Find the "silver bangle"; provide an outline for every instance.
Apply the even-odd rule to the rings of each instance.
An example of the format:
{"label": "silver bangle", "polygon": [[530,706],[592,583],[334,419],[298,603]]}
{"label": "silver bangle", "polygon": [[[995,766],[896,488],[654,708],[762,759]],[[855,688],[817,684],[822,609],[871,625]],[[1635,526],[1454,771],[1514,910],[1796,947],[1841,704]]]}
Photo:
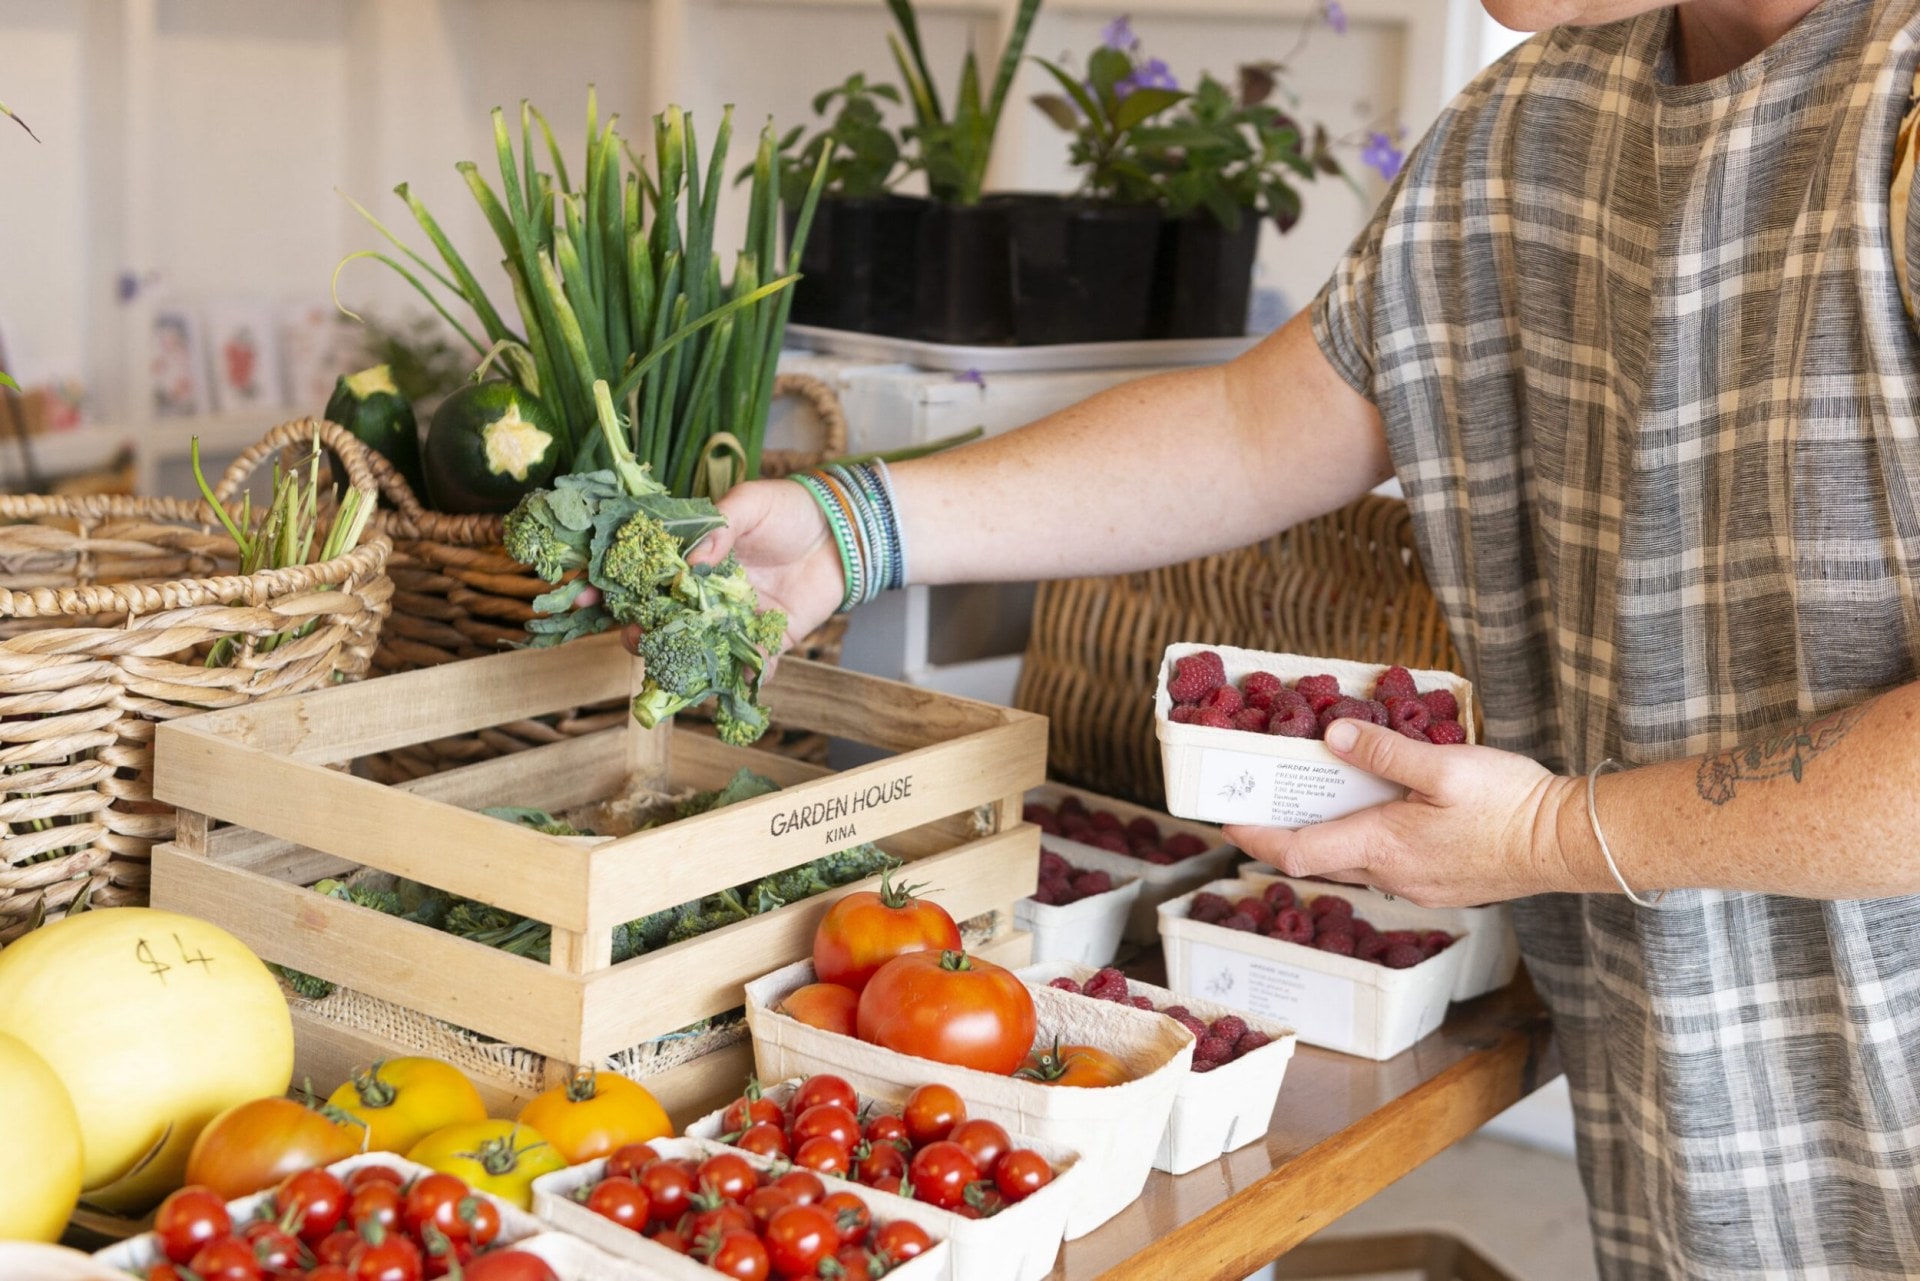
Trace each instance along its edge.
{"label": "silver bangle", "polygon": [[1623,768],[1615,759],[1607,758],[1594,766],[1587,775],[1587,810],[1593,834],[1608,868],[1623,894],[1635,905],[1647,908],[1656,908],[1666,895],[1666,890],[1655,891],[1650,899],[1637,894],[1628,884],[1616,863],[1601,828],[1596,807],[1596,780],[1601,773]]}

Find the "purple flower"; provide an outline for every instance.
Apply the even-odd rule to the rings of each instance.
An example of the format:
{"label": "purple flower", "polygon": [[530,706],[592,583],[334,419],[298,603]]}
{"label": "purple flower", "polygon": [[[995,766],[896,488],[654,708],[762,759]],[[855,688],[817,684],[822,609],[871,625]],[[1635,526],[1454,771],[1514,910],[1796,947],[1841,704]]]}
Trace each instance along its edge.
{"label": "purple flower", "polygon": [[1340,0],[1323,0],[1322,9],[1322,18],[1326,25],[1340,35],[1348,34],[1348,17]]}
{"label": "purple flower", "polygon": [[1123,99],[1136,89],[1151,88],[1178,90],[1180,85],[1168,66],[1162,59],[1155,58],[1138,65],[1126,76],[1115,82],[1115,97]]}
{"label": "purple flower", "polygon": [[984,391],[986,387],[986,380],[982,371],[977,368],[968,368],[967,370],[954,374],[953,381],[959,383],[968,383],[976,386]]}
{"label": "purple flower", "polygon": [[1375,170],[1385,180],[1390,181],[1397,176],[1405,160],[1404,154],[1395,144],[1394,139],[1384,132],[1374,131],[1369,134],[1360,156],[1362,163]]}
{"label": "purple flower", "polygon": [[140,294],[142,282],[136,273],[122,270],[116,278],[116,292],[118,301],[123,304],[133,302]]}
{"label": "purple flower", "polygon": [[1123,52],[1127,52],[1137,47],[1138,41],[1131,28],[1129,15],[1122,15],[1112,20],[1103,27],[1101,37],[1103,45],[1108,48]]}

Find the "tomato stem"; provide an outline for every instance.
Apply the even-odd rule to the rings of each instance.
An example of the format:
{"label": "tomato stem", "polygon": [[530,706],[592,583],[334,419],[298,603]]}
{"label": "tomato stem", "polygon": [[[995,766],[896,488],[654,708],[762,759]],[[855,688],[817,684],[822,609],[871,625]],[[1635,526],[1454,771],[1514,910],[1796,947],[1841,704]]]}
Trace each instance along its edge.
{"label": "tomato stem", "polygon": [[354,1074],[352,1083],[363,1106],[371,1108],[383,1108],[391,1106],[396,1101],[398,1090],[379,1076],[385,1060],[377,1060],[371,1068]]}
{"label": "tomato stem", "polygon": [[904,909],[915,902],[919,894],[927,888],[926,883],[893,885],[890,880],[892,868],[882,872],[882,884],[879,894],[884,907],[894,910]]}
{"label": "tomato stem", "polygon": [[973,968],[970,959],[963,951],[945,950],[941,954],[941,969],[952,972],[967,972]]}
{"label": "tomato stem", "polygon": [[580,1067],[568,1081],[565,1088],[565,1096],[569,1102],[578,1104],[592,1100],[597,1095],[597,1073],[590,1067]]}

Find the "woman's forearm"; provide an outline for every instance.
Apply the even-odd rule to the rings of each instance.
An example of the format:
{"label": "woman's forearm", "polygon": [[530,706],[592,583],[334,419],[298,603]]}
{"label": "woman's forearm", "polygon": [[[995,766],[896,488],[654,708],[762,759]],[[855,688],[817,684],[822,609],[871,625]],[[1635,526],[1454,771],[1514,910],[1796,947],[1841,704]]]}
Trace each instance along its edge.
{"label": "woman's forearm", "polygon": [[[1667,887],[1711,887],[1826,899],[1873,898],[1920,893],[1920,684],[1908,683],[1873,699],[1773,734],[1731,751],[1601,776],[1596,786],[1596,807],[1606,840],[1629,885],[1642,892]],[[1570,888],[1596,892],[1618,891],[1593,837],[1586,809],[1586,781],[1580,778],[1565,788],[1555,825]]]}
{"label": "woman's forearm", "polygon": [[899,465],[893,471],[913,581],[923,583],[1019,580],[1127,572],[1176,562],[1251,543],[1353,499],[1391,474],[1380,423],[1371,405],[1343,382],[1320,353],[1303,313],[1247,355],[1225,366],[1170,373],[1122,385],[1025,428],[950,453]]}

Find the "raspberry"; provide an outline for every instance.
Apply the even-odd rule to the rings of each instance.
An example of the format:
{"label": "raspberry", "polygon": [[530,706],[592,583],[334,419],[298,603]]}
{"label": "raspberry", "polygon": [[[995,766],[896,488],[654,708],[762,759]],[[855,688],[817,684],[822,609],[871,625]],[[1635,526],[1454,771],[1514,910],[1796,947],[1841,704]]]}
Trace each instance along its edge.
{"label": "raspberry", "polygon": [[1355,909],[1350,901],[1328,894],[1315,896],[1310,905],[1310,910],[1316,918],[1334,916],[1352,918]]}
{"label": "raspberry", "polygon": [[1144,855],[1144,861],[1156,865],[1171,865],[1178,861],[1173,855],[1166,853],[1163,849]]}
{"label": "raspberry", "polygon": [[1219,683],[1225,683],[1226,678],[1224,660],[1218,652],[1210,650],[1200,650],[1192,656],[1204,663],[1217,675]]}
{"label": "raspberry", "polygon": [[1229,1061],[1233,1050],[1233,1040],[1210,1035],[1200,1038],[1193,1057],[1196,1063],[1203,1062],[1217,1064]]}
{"label": "raspberry", "polygon": [[1070,875],[1073,869],[1071,865],[1060,855],[1054,851],[1043,848],[1040,855],[1039,866],[1039,874],[1041,878]]}
{"label": "raspberry", "polygon": [[1396,665],[1387,668],[1376,681],[1373,696],[1378,699],[1384,700],[1390,697],[1417,697],[1418,692],[1411,674],[1403,667]]}
{"label": "raspberry", "polygon": [[1441,745],[1463,744],[1467,741],[1464,727],[1458,721],[1442,719],[1432,720],[1426,731],[1429,741]]}
{"label": "raspberry", "polygon": [[1352,934],[1345,932],[1333,932],[1317,935],[1312,945],[1318,950],[1344,956],[1354,956],[1356,951],[1356,945]]}
{"label": "raspberry", "polygon": [[1305,944],[1312,941],[1315,931],[1314,921],[1307,912],[1296,906],[1284,909],[1277,913],[1272,928],[1272,936],[1286,941]]}
{"label": "raspberry", "polygon": [[1230,1041],[1235,1041],[1248,1030],[1241,1016],[1230,1014],[1215,1020],[1209,1027],[1209,1034]]}
{"label": "raspberry", "polygon": [[1211,1071],[1222,1064],[1211,1061],[1202,1061],[1197,1059],[1192,1063],[1191,1070],[1196,1073],[1205,1073]]}
{"label": "raspberry", "polygon": [[1284,682],[1274,674],[1263,671],[1256,671],[1245,677],[1240,684],[1241,693],[1250,701],[1256,696],[1266,697],[1270,700],[1280,692],[1285,690]]}
{"label": "raspberry", "polygon": [[1217,711],[1229,717],[1236,715],[1244,708],[1244,702],[1239,691],[1231,685],[1221,685],[1209,693],[1202,701],[1202,707]]}
{"label": "raspberry", "polygon": [[1269,725],[1269,713],[1257,707],[1246,707],[1232,717],[1232,724],[1235,729],[1255,733],[1266,733]]}
{"label": "raspberry", "polygon": [[1234,1054],[1236,1058],[1247,1054],[1271,1044],[1272,1038],[1264,1032],[1249,1028],[1239,1036],[1235,1043]]}
{"label": "raspberry", "polygon": [[1336,719],[1349,718],[1371,723],[1373,718],[1370,706],[1364,701],[1352,698],[1341,698],[1325,706],[1317,715],[1317,726],[1322,735],[1330,724]]}
{"label": "raspberry", "polygon": [[1173,723],[1184,724],[1191,723],[1197,709],[1193,706],[1184,704],[1175,706],[1168,712],[1168,722]]}
{"label": "raspberry", "polygon": [[1195,712],[1189,723],[1195,725],[1223,729],[1233,729],[1233,722],[1228,715],[1211,708],[1201,708]]}
{"label": "raspberry", "polygon": [[1272,735],[1293,738],[1310,739],[1316,736],[1318,726],[1314,714],[1309,710],[1304,708],[1284,715],[1276,712],[1271,716],[1267,732]]}
{"label": "raspberry", "polygon": [[1142,995],[1134,995],[1129,998],[1129,1003],[1134,1008],[1151,1012],[1153,1008],[1150,998]]}
{"label": "raspberry", "polygon": [[1069,815],[1064,813],[1060,821],[1061,829],[1060,834],[1068,839],[1079,840],[1092,830],[1092,824],[1083,811]]}
{"label": "raspberry", "polygon": [[1458,720],[1459,708],[1455,695],[1448,689],[1435,689],[1419,696],[1427,707],[1433,719]]}
{"label": "raspberry", "polygon": [[1225,928],[1242,932],[1256,932],[1256,922],[1252,917],[1242,912],[1236,911],[1218,923]]}
{"label": "raspberry", "polygon": [[1101,810],[1092,813],[1090,817],[1091,824],[1096,830],[1120,832],[1124,830],[1124,825],[1117,815],[1105,810]]}
{"label": "raspberry", "polygon": [[1396,732],[1402,736],[1421,743],[1430,743],[1431,741],[1426,732],[1422,730],[1408,726],[1399,728]]}
{"label": "raspberry", "polygon": [[1311,701],[1316,698],[1323,697],[1338,699],[1342,694],[1337,677],[1327,674],[1304,676],[1295,682],[1294,689],[1299,695]]}
{"label": "raspberry", "polygon": [[1176,1022],[1178,1022],[1195,1036],[1196,1040],[1203,1038],[1207,1033],[1207,1025],[1192,1014],[1183,1011],[1182,1015],[1176,1018]]}
{"label": "raspberry", "polygon": [[1391,945],[1403,944],[1418,947],[1420,943],[1421,935],[1419,931],[1396,929],[1382,932],[1382,936]]}
{"label": "raspberry", "polygon": [[1125,974],[1117,967],[1107,966],[1099,969],[1086,983],[1086,988],[1092,988],[1097,982],[1102,988],[1117,987],[1124,990],[1127,982]]}
{"label": "raspberry", "polygon": [[1376,699],[1367,701],[1372,721],[1376,725],[1384,728],[1390,726],[1390,717],[1385,704]]}
{"label": "raspberry", "polygon": [[1071,878],[1072,887],[1076,897],[1083,898],[1098,894],[1110,892],[1113,888],[1111,874],[1104,870],[1089,870],[1080,872]]}
{"label": "raspberry", "polygon": [[1449,947],[1454,940],[1451,935],[1443,931],[1429,931],[1422,936],[1421,943],[1422,950],[1429,956],[1435,955]]}
{"label": "raspberry", "polygon": [[1125,827],[1130,840],[1141,840],[1157,845],[1161,839],[1161,833],[1158,824],[1152,819],[1143,815],[1134,818]]}
{"label": "raspberry", "polygon": [[1296,897],[1292,887],[1283,881],[1275,881],[1266,888],[1263,897],[1268,906],[1276,912],[1295,905]]}
{"label": "raspberry", "polygon": [[1052,988],[1076,994],[1081,994],[1082,990],[1080,986],[1076,981],[1069,977],[1061,976],[1050,981],[1049,986]]}
{"label": "raspberry", "polygon": [[1063,820],[1070,814],[1083,816],[1087,814],[1087,808],[1083,800],[1077,794],[1067,793],[1058,803],[1058,811]]}
{"label": "raspberry", "polygon": [[1223,896],[1216,893],[1203,891],[1195,896],[1189,906],[1188,915],[1190,919],[1211,923],[1216,923],[1232,913],[1233,909],[1232,903]]}
{"label": "raspberry", "polygon": [[1071,883],[1064,878],[1054,877],[1044,877],[1039,881],[1035,895],[1036,900],[1047,905],[1060,906],[1071,900],[1072,894]]}
{"label": "raspberry", "polygon": [[1233,902],[1234,910],[1254,919],[1258,928],[1263,929],[1271,923],[1274,910],[1261,898],[1253,896],[1245,896]]}
{"label": "raspberry", "polygon": [[1410,697],[1396,697],[1386,701],[1390,727],[1397,730],[1409,728],[1424,731],[1431,719],[1430,711],[1421,699]]}
{"label": "raspberry", "polygon": [[1382,955],[1380,963],[1388,968],[1399,969],[1411,968],[1425,959],[1417,946],[1406,944],[1394,944]]}
{"label": "raspberry", "polygon": [[1376,936],[1379,932],[1371,922],[1357,916],[1352,918],[1350,924],[1357,941]]}
{"label": "raspberry", "polygon": [[1193,1017],[1191,1010],[1182,1004],[1164,1008],[1160,1012],[1178,1021]]}
{"label": "raspberry", "polygon": [[1121,854],[1130,854],[1130,849],[1124,835],[1117,831],[1093,831],[1088,838],[1088,843],[1098,848]]}
{"label": "raspberry", "polygon": [[1380,935],[1376,933],[1362,937],[1356,936],[1356,949],[1355,954],[1359,959],[1369,961],[1378,961],[1392,946]]}
{"label": "raspberry", "polygon": [[1126,834],[1131,853],[1137,857],[1143,857],[1147,854],[1159,848],[1158,842],[1143,839],[1137,834],[1130,832]]}
{"label": "raspberry", "polygon": [[1343,696],[1339,697],[1317,695],[1309,698],[1309,711],[1317,720],[1326,709],[1342,701]]}
{"label": "raspberry", "polygon": [[1176,860],[1192,857],[1205,852],[1209,847],[1206,842],[1189,832],[1177,832],[1168,836],[1161,847]]}
{"label": "raspberry", "polygon": [[1177,703],[1196,704],[1224,683],[1224,667],[1214,655],[1215,662],[1208,662],[1206,652],[1186,656],[1176,661],[1173,674],[1167,685],[1169,695]]}
{"label": "raspberry", "polygon": [[1049,823],[1058,824],[1058,816],[1052,808],[1044,804],[1029,802],[1023,805],[1023,821],[1039,825],[1044,825]]}

